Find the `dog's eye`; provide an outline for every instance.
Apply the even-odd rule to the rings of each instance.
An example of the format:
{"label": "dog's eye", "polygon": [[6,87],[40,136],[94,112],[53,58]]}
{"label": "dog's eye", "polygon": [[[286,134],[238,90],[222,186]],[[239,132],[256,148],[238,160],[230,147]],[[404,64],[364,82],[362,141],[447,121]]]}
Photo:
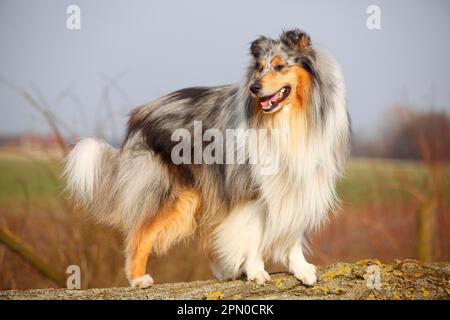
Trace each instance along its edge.
{"label": "dog's eye", "polygon": [[259,71],[263,70],[262,69],[262,67],[260,63],[258,62],[256,62],[255,65],[255,69]]}
{"label": "dog's eye", "polygon": [[282,70],[284,66],[280,64],[278,64],[274,66],[274,70],[278,72]]}

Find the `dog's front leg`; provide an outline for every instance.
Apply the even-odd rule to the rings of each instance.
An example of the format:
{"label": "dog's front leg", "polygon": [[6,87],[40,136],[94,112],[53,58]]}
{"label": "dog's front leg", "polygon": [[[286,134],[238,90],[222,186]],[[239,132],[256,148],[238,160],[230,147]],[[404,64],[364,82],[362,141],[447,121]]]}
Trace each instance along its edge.
{"label": "dog's front leg", "polygon": [[254,281],[258,284],[263,284],[271,279],[269,274],[265,271],[264,266],[264,261],[262,255],[257,248],[252,248],[248,255],[244,266],[244,270],[247,276],[248,281]]}
{"label": "dog's front leg", "polygon": [[288,254],[289,272],[291,273],[304,284],[310,286],[314,285],[316,282],[316,268],[314,265],[307,262],[304,256],[301,241],[297,241],[297,243],[290,249]]}
{"label": "dog's front leg", "polygon": [[220,257],[213,269],[214,273],[220,278],[225,279],[232,279],[240,276],[242,272],[246,273],[247,279],[256,283],[261,284],[270,279],[269,275],[264,269],[264,262],[261,247],[263,227],[263,210],[257,202],[252,201],[234,208],[228,216],[218,227],[215,232],[213,240],[213,248],[217,256]]}

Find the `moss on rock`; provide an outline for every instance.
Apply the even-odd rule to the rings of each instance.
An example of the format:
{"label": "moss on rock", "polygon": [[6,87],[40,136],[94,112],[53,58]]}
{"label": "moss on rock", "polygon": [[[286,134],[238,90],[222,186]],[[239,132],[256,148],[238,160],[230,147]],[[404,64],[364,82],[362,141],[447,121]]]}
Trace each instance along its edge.
{"label": "moss on rock", "polygon": [[[424,263],[414,260],[396,260],[391,264],[382,264],[378,259],[369,259],[352,263],[338,263],[327,266],[318,266],[318,282],[312,287],[305,286],[293,276],[282,273],[271,274],[272,280],[264,285],[259,285],[244,280],[224,281],[209,280],[184,283],[177,283],[157,284],[148,289],[118,288],[90,289],[85,290],[47,289],[0,291],[0,299],[136,299],[228,299],[232,300],[243,299],[450,299],[450,263],[446,262],[438,263]],[[379,273],[380,286],[376,289],[367,284],[370,279],[369,267]]]}

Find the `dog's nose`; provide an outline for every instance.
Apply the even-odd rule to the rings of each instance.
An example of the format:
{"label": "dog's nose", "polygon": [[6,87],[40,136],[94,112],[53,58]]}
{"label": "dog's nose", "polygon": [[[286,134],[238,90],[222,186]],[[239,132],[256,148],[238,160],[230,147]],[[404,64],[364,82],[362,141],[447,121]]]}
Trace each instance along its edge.
{"label": "dog's nose", "polygon": [[257,94],[261,89],[262,87],[260,82],[258,81],[256,82],[252,85],[250,86],[250,90],[253,94]]}

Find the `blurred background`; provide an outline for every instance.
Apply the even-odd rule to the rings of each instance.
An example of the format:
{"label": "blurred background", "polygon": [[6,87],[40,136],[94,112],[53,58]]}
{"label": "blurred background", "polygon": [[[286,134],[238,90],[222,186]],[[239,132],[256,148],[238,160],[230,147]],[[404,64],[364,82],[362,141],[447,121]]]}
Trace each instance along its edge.
{"label": "blurred background", "polygon": [[[81,268],[82,288],[127,285],[123,269],[124,261],[121,234],[90,221],[64,197],[60,162],[77,138],[90,135],[101,136],[117,147],[124,136],[127,115],[132,108],[180,88],[198,85],[211,86],[241,81],[249,58],[249,44],[259,35],[277,37],[283,29],[298,27],[308,32],[315,43],[327,47],[340,62],[346,82],[348,107],[352,122],[352,156],[337,190],[343,201],[339,212],[319,233],[312,235],[310,261],[319,264],[375,258],[387,263],[397,258],[414,258],[426,261],[450,261],[450,1],[363,1],[265,1],[112,1],[0,0],[0,289],[20,289],[64,286],[66,266],[77,265]],[[148,267],[156,282],[176,282],[212,278],[207,262],[194,240],[177,246],[164,257],[151,257]],[[380,9],[380,29],[370,30],[366,23],[370,15],[366,10],[372,4]],[[66,11],[71,4],[80,8],[80,30],[72,30],[66,25],[72,14]],[[283,270],[277,265],[270,265],[270,271]]]}

